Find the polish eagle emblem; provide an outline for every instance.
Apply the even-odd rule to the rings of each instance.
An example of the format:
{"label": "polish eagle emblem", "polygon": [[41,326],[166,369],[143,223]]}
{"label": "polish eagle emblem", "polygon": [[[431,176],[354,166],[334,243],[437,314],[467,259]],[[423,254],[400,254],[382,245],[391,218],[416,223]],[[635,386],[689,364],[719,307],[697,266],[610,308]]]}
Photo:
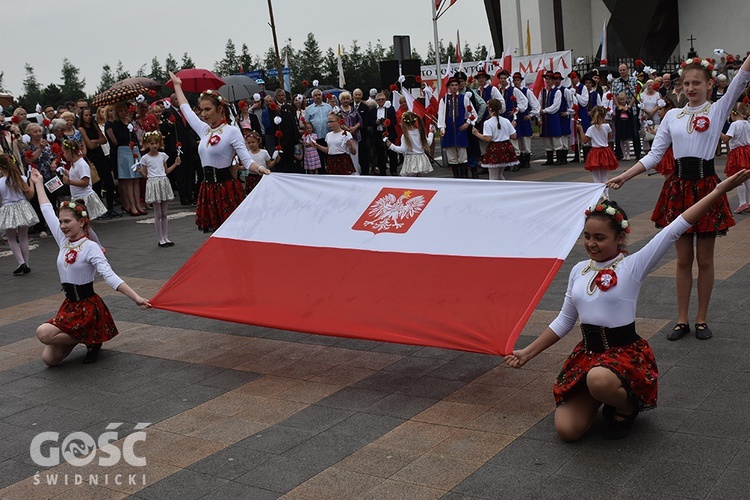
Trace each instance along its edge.
{"label": "polish eagle emblem", "polygon": [[437,191],[384,188],[371,203],[354,226],[353,229],[370,231],[376,234],[386,232],[405,233],[425,208]]}

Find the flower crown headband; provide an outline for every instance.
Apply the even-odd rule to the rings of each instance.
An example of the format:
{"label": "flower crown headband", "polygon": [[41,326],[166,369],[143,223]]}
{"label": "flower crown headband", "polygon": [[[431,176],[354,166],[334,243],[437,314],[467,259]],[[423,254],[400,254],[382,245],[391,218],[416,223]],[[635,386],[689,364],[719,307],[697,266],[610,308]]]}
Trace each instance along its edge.
{"label": "flower crown headband", "polygon": [[76,141],[66,139],[62,141],[62,145],[64,149],[73,152],[79,152],[81,151],[81,147],[79,143]]}
{"label": "flower crown headband", "polygon": [[214,92],[213,90],[209,89],[201,93],[199,97],[199,100],[204,98],[205,97],[213,97],[217,99],[220,103],[223,103],[224,99],[218,92]]}
{"label": "flower crown headband", "polygon": [[697,57],[694,58],[688,59],[682,62],[678,71],[679,76],[682,76],[684,69],[690,69],[686,66],[693,65],[698,65],[705,69],[709,71],[713,77],[716,77],[716,73],[714,71],[714,67],[713,60],[708,58],[704,59]]}
{"label": "flower crown headband", "polygon": [[142,137],[144,141],[150,137],[151,136],[155,136],[159,138],[162,138],[162,136],[159,131],[148,131],[150,132],[145,132]]}
{"label": "flower crown headband", "polygon": [[73,201],[64,201],[60,204],[59,209],[67,208],[72,210],[78,214],[87,221],[88,219],[88,215],[86,211],[82,205],[78,204]]}
{"label": "flower crown headband", "polygon": [[620,226],[626,234],[630,234],[630,229],[628,220],[624,218],[623,214],[620,210],[615,207],[610,205],[606,205],[602,203],[599,203],[591,209],[587,209],[585,212],[585,216],[588,217],[595,212],[604,213],[614,218],[614,219]]}

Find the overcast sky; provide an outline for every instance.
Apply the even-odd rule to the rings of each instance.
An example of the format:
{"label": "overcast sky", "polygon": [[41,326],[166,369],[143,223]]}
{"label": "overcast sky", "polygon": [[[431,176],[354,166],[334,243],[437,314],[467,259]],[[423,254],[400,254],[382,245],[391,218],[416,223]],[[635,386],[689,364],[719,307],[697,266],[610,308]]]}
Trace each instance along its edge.
{"label": "overcast sky", "polygon": [[[67,57],[86,80],[86,91],[93,94],[100,80],[103,65],[108,64],[114,69],[119,59],[132,75],[145,63],[147,73],[154,55],[163,63],[169,52],[179,61],[186,51],[197,66],[213,69],[214,63],[222,58],[227,40],[231,37],[238,50],[246,42],[252,55],[262,55],[273,43],[269,22],[267,0],[33,0],[1,0],[3,49],[0,58],[0,71],[4,72],[4,87],[16,95],[23,94],[24,64],[29,63],[34,69],[40,85],[59,84],[63,58]],[[353,0],[341,2],[313,2],[306,0],[274,0],[273,5],[279,45],[291,36],[293,48],[301,50],[308,32],[313,32],[323,52],[340,43],[347,48],[354,39],[363,47],[380,39],[385,46],[391,45],[393,35],[411,35],[411,47],[425,57],[428,43],[433,40],[433,24],[431,18],[431,0]],[[445,44],[456,37],[456,29],[460,29],[462,44],[467,41],[473,49],[479,44],[492,45],[483,2],[476,0],[460,0],[438,20],[439,33]]]}

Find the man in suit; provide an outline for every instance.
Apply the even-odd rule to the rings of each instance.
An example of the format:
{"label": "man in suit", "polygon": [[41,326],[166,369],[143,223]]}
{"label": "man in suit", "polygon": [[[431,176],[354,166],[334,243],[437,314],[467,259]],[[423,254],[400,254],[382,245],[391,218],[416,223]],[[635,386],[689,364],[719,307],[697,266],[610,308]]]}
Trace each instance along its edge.
{"label": "man in suit", "polygon": [[[174,162],[178,154],[177,142],[180,142],[181,156],[181,164],[174,170],[177,174],[177,185],[180,204],[185,206],[193,204],[197,199],[197,192],[203,174],[197,149],[198,145],[198,138],[180,111],[176,106],[171,106],[163,112],[163,119],[173,125],[174,133],[166,137],[165,150],[169,157],[169,164]],[[177,103],[177,96],[172,94],[171,103]],[[196,184],[196,172],[199,176]]]}
{"label": "man in suit", "polygon": [[362,125],[361,132],[362,139],[359,144],[359,153],[358,157],[361,170],[361,175],[369,175],[370,171],[372,145],[373,139],[370,133],[369,127],[367,125],[370,108],[365,100],[363,100],[364,95],[362,90],[358,88],[352,92],[353,101],[352,105],[357,111],[360,116]]}
{"label": "man in suit", "polygon": [[[274,105],[270,107],[268,111],[269,115],[271,135],[275,142],[269,146],[270,154],[274,154],[276,144],[280,145],[282,150],[280,160],[276,170],[280,172],[291,173],[303,173],[302,169],[295,165],[294,156],[294,146],[299,143],[300,139],[299,130],[296,124],[296,115],[294,110],[291,105],[286,102],[286,92],[282,89],[277,89],[274,94],[275,100]],[[283,135],[277,139],[274,134],[280,130]],[[274,122],[276,117],[280,117],[281,121],[278,125]]]}
{"label": "man in suit", "polygon": [[383,92],[376,94],[375,99],[377,105],[369,111],[367,123],[373,139],[372,145],[375,150],[377,165],[379,169],[379,175],[386,176],[386,155],[390,166],[390,171],[393,176],[398,175],[398,155],[387,148],[383,140],[386,136],[394,144],[397,138],[396,125],[396,113],[392,106],[386,106],[387,102],[385,94]]}

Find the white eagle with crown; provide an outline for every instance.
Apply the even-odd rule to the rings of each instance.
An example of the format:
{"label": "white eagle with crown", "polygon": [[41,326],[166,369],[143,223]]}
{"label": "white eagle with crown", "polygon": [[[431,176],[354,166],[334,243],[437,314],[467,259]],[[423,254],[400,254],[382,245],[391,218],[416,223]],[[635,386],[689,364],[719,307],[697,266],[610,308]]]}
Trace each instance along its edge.
{"label": "white eagle with crown", "polygon": [[364,222],[364,226],[370,226],[377,231],[386,231],[392,228],[401,228],[404,224],[400,222],[411,218],[422,211],[426,203],[425,197],[421,195],[412,197],[412,191],[406,189],[397,199],[395,195],[390,193],[376,200],[369,208],[368,216],[372,218]]}

